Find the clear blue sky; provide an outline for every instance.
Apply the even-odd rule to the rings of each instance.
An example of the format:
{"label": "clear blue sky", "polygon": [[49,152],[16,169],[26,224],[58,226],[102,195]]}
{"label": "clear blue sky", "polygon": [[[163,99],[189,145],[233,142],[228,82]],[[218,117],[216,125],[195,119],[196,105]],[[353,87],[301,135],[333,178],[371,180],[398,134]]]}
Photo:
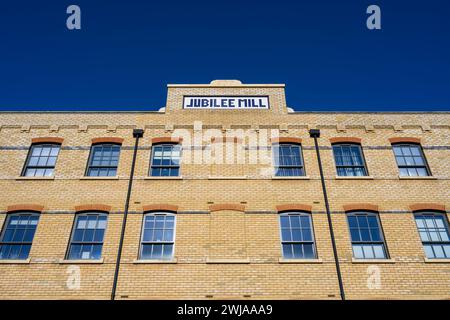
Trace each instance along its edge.
{"label": "clear blue sky", "polygon": [[[116,1],[108,0],[34,0],[30,1],[3,1],[0,5],[0,110],[154,110],[166,104],[166,83],[208,83],[214,79],[239,79],[245,83],[286,83],[288,105],[300,111],[418,111],[450,111],[450,0],[390,0],[386,1],[342,0],[278,1],[254,0],[157,1],[141,0]],[[382,8],[382,31],[369,31],[366,27],[366,7],[375,3]],[[66,27],[66,7],[71,4],[80,5],[82,12],[82,31],[69,31]]]}

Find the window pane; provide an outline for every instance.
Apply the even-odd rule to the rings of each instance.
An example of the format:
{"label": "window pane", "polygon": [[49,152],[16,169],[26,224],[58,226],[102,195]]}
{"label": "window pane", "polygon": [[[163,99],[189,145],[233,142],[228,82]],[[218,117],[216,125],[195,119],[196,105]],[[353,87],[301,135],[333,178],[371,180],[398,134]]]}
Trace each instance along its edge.
{"label": "window pane", "polygon": [[303,241],[312,241],[312,237],[311,230],[309,229],[302,229]]}
{"label": "window pane", "polygon": [[375,245],[373,246],[375,258],[380,259],[386,258],[384,251],[384,249],[382,245]]}
{"label": "window pane", "polygon": [[425,253],[427,258],[435,258],[435,256],[431,245],[424,245],[424,247]]}
{"label": "window pane", "polygon": [[153,245],[152,258],[156,259],[160,259],[162,256],[162,245],[155,245],[157,244]]}
{"label": "window pane", "polygon": [[94,242],[103,242],[104,234],[105,230],[103,229],[99,229],[95,230],[94,238]]}
{"label": "window pane", "polygon": [[306,259],[315,258],[314,252],[313,249],[313,245],[311,244],[306,244],[303,246],[304,254],[304,258]]}
{"label": "window pane", "polygon": [[289,217],[287,216],[280,216],[280,223],[282,228],[288,228],[290,226],[289,221]]}
{"label": "window pane", "polygon": [[374,251],[373,253],[372,245],[364,245],[363,248],[364,258],[367,259],[373,259],[374,257]]}
{"label": "window pane", "polygon": [[289,241],[293,240],[291,238],[291,234],[290,229],[282,229],[282,241]]}
{"label": "window pane", "polygon": [[164,241],[173,241],[173,230],[171,229],[166,229],[164,232]]}
{"label": "window pane", "polygon": [[92,245],[82,245],[81,248],[81,252],[80,259],[91,259]]}
{"label": "window pane", "polygon": [[300,228],[300,217],[298,216],[290,216],[291,229],[292,228]]}
{"label": "window pane", "polygon": [[445,258],[444,252],[442,246],[440,245],[433,245],[433,248],[435,255],[436,258]]}
{"label": "window pane", "polygon": [[292,241],[302,241],[301,229],[292,229]]}
{"label": "window pane", "polygon": [[360,229],[361,228],[368,228],[369,225],[368,224],[367,216],[357,216],[358,221]]}
{"label": "window pane", "polygon": [[99,259],[101,258],[102,246],[101,244],[97,244],[92,246],[92,253],[90,257],[92,259]]}
{"label": "window pane", "polygon": [[353,247],[353,253],[355,258],[360,259],[364,258],[362,247],[361,245],[355,245],[351,246]]}
{"label": "window pane", "polygon": [[444,253],[446,258],[450,258],[450,244],[445,244],[447,245],[443,245],[443,247]]}
{"label": "window pane", "polygon": [[31,245],[22,245],[21,248],[20,253],[18,257],[18,259],[26,259],[28,258],[31,247]]}
{"label": "window pane", "polygon": [[16,229],[15,234],[14,232],[13,240],[11,241],[16,242],[22,242],[23,240],[24,235],[25,231],[25,229]]}
{"label": "window pane", "polygon": [[282,245],[283,251],[283,257],[286,258],[291,258],[293,257],[292,248],[290,244],[284,244]]}
{"label": "window pane", "polygon": [[163,259],[170,259],[172,257],[173,253],[173,245],[171,244],[165,244],[163,248]]}
{"label": "window pane", "polygon": [[348,216],[349,227],[352,228],[357,228],[358,226],[357,222],[357,218],[354,216]]}
{"label": "window pane", "polygon": [[372,240],[373,241],[381,241],[381,236],[378,228],[374,228],[370,229],[370,231],[371,236]]}
{"label": "window pane", "polygon": [[21,247],[21,245],[11,245],[10,251],[8,257],[6,258],[11,259],[19,259],[19,255]]}
{"label": "window pane", "polygon": [[303,258],[302,244],[294,244],[292,245],[293,253],[293,258],[295,258],[299,259]]}
{"label": "window pane", "polygon": [[148,245],[144,244],[143,246],[142,244],[141,258],[144,259],[150,259],[151,257],[152,245]]}

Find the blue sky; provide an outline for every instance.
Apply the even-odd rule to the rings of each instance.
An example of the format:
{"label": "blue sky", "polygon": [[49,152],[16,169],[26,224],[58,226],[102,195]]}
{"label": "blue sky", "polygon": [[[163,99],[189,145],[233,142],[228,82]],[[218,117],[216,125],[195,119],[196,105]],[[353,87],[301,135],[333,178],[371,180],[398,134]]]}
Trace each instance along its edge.
{"label": "blue sky", "polygon": [[[288,105],[300,111],[450,111],[450,0],[411,1],[395,0],[384,1],[316,0],[312,1],[221,0],[159,1],[137,0],[120,1],[92,0],[40,1],[3,1],[0,7],[0,110],[156,110],[166,103],[166,83],[208,83],[214,79],[239,79],[245,83],[285,83]],[[66,7],[71,4],[80,5],[82,13],[82,30],[70,32],[66,27]],[[382,12],[382,31],[371,31],[366,28],[366,8],[371,4],[380,5]]]}

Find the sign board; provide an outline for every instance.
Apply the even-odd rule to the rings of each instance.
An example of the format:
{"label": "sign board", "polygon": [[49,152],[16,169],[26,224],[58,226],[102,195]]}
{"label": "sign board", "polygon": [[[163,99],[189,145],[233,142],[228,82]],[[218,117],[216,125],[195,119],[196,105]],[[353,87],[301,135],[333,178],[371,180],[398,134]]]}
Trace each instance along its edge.
{"label": "sign board", "polygon": [[184,96],[183,101],[183,109],[236,109],[245,110],[249,109],[254,110],[269,109],[269,96]]}

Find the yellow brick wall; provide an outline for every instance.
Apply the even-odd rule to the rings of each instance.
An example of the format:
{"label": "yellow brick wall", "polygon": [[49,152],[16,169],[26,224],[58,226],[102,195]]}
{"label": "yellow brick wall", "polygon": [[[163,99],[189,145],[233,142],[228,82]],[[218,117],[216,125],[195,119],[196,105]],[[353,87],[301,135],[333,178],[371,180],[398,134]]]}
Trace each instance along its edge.
{"label": "yellow brick wall", "polygon": [[[391,299],[450,299],[450,263],[425,263],[423,249],[409,205],[416,203],[438,203],[450,208],[450,113],[287,113],[283,86],[187,87],[169,87],[166,112],[114,113],[0,113],[0,226],[4,224],[8,206],[19,204],[36,204],[44,206],[28,261],[24,263],[8,263],[0,260],[0,298],[109,299],[111,291],[134,144],[132,128],[145,128],[145,134],[140,143],[117,290],[117,299],[200,299],[204,298],[271,299],[339,299],[339,291],[314,144],[308,133],[309,128],[321,128],[319,141],[345,290],[348,298]],[[279,180],[261,174],[264,169],[273,169],[266,164],[186,164],[181,167],[182,179],[165,180],[148,179],[151,138],[172,136],[171,126],[193,133],[195,123],[200,122],[207,128],[222,130],[233,128],[281,129],[280,136],[301,138],[307,179]],[[350,238],[343,204],[368,203],[379,206],[381,222],[390,258],[386,263],[363,264],[352,261]],[[98,263],[68,263],[64,261],[72,228],[76,205],[101,204],[111,206],[102,254],[103,260]],[[169,263],[139,263],[138,258],[143,216],[141,207],[154,204],[178,205],[174,260]],[[276,209],[277,205],[298,203],[312,206],[312,216],[318,259],[309,263],[286,263],[281,258],[279,219]],[[399,179],[398,171],[388,138],[400,136],[420,138],[434,179],[414,180]],[[366,180],[337,180],[329,137],[360,137],[370,177]],[[64,141],[57,162],[54,179],[46,180],[19,178],[32,140],[36,137],[63,137]],[[181,109],[183,95],[219,95],[269,95],[272,109],[263,111],[199,110],[187,111]],[[92,139],[99,137],[120,137],[125,139],[122,147],[117,179],[83,179]],[[225,210],[209,212],[211,204],[239,204],[245,206],[245,212]],[[369,290],[367,282],[374,267],[380,271],[381,288]],[[80,270],[80,287],[74,289],[69,285],[74,270]],[[248,139],[233,146],[242,150],[248,143]],[[205,148],[211,148],[209,140],[202,143]],[[267,138],[263,147],[271,147]]]}

